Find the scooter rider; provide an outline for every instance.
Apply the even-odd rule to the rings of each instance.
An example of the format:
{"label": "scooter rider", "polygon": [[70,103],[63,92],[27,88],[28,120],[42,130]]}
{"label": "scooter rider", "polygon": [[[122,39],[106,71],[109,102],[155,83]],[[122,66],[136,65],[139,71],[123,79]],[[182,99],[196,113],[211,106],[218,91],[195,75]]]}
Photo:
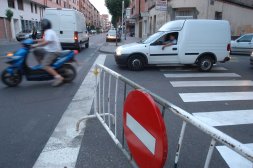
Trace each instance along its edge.
{"label": "scooter rider", "polygon": [[42,33],[43,32],[44,32],[44,36],[42,39],[34,40],[38,42],[38,43],[31,46],[34,48],[36,48],[33,53],[34,53],[35,57],[39,63],[40,64],[42,65],[44,70],[48,72],[50,74],[54,76],[54,83],[53,81],[52,86],[58,86],[63,83],[64,78],[55,70],[50,66],[53,62],[59,55],[62,50],[60,43],[55,31],[51,29],[52,27],[50,20],[44,19],[41,22]]}

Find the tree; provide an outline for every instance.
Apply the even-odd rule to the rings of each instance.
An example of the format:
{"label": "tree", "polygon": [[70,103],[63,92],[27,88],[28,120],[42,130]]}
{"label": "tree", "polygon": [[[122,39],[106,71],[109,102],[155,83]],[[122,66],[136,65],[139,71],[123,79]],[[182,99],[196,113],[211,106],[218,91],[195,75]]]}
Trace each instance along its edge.
{"label": "tree", "polygon": [[5,14],[7,18],[8,21],[12,21],[11,20],[13,16],[13,14],[12,10],[8,9],[7,9]]}
{"label": "tree", "polygon": [[[8,9],[7,9],[5,13],[6,17],[9,22],[11,22],[12,16],[13,18],[13,14],[12,10]],[[8,37],[8,32],[7,34],[6,24],[5,27],[5,32],[7,39]],[[11,28],[11,23],[10,26]],[[9,37],[9,39],[10,39],[10,38]]]}
{"label": "tree", "polygon": [[[122,13],[122,0],[105,0],[105,4],[108,9],[110,14],[112,15],[112,23],[116,28],[116,24],[120,17],[121,17]],[[124,8],[128,7],[130,3],[130,0],[124,0]]]}

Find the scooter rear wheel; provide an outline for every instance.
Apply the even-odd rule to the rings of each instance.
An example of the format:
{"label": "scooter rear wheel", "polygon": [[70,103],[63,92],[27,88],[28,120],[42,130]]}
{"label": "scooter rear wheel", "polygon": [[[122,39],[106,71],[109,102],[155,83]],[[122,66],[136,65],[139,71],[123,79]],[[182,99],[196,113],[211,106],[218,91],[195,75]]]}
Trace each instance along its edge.
{"label": "scooter rear wheel", "polygon": [[6,70],[4,70],[1,76],[1,78],[4,84],[10,87],[15,87],[17,86],[21,83],[22,79],[22,75],[19,70],[15,70],[14,69],[13,74],[11,74]]}
{"label": "scooter rear wheel", "polygon": [[58,70],[59,74],[64,78],[64,82],[67,83],[71,82],[75,79],[76,75],[76,71],[74,67],[70,64],[65,64],[60,68]]}

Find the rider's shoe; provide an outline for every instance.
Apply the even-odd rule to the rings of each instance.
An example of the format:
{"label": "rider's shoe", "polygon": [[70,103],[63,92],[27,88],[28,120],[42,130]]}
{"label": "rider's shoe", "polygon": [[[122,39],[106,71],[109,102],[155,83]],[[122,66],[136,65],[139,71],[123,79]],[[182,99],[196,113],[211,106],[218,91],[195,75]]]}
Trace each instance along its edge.
{"label": "rider's shoe", "polygon": [[57,87],[55,86],[59,86],[63,83],[64,79],[62,76],[59,76],[55,78],[52,84],[52,86]]}

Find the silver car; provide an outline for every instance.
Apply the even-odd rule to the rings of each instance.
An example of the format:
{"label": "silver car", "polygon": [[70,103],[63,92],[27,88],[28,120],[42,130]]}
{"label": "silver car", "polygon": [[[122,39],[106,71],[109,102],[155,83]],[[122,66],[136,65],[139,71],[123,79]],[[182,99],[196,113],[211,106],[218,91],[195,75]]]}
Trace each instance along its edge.
{"label": "silver car", "polygon": [[253,49],[253,33],[251,34],[245,34],[241,36],[234,41],[231,41],[231,54],[245,54],[250,55],[252,53]]}
{"label": "silver car", "polygon": [[121,41],[120,34],[115,31],[117,30],[111,30],[113,29],[109,30],[106,36],[106,42],[111,41],[116,41],[116,39],[117,37],[117,41],[121,42],[119,41]]}

